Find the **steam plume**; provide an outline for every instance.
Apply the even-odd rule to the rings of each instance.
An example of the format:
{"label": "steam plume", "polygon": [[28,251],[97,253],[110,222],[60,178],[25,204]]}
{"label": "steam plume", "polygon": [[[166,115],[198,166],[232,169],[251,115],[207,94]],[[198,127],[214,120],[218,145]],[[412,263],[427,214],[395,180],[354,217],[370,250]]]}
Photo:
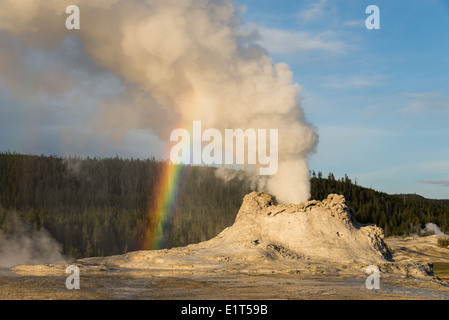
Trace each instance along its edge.
{"label": "steam plume", "polygon": [[423,235],[436,235],[442,237],[448,236],[446,234],[442,232],[438,225],[437,225],[433,223],[427,223],[424,228],[425,229],[422,229],[420,233]]}
{"label": "steam plume", "polygon": [[[231,0],[111,0],[78,1],[81,15],[81,30],[69,30],[65,29],[65,9],[73,1],[49,0],[4,0],[0,14],[0,33],[7,34],[3,41],[14,39],[29,46],[52,50],[66,37],[76,35],[86,54],[98,65],[111,71],[126,82],[126,91],[120,94],[118,101],[104,101],[98,110],[98,116],[93,125],[104,130],[124,132],[133,128],[148,128],[164,142],[177,123],[190,123],[194,120],[201,120],[204,128],[216,128],[224,132],[224,128],[279,129],[279,165],[277,174],[259,181],[259,186],[276,196],[279,202],[298,202],[307,200],[310,196],[309,173],[306,157],[314,150],[318,140],[316,130],[305,118],[299,103],[300,86],[293,82],[293,76],[289,66],[284,63],[275,63],[256,42],[260,35],[254,27],[249,31],[242,28],[238,9]],[[11,48],[0,60],[2,74],[11,66],[2,62],[8,55],[13,62],[14,52]],[[13,67],[21,68],[18,61]]]}
{"label": "steam plume", "polygon": [[61,245],[54,240],[47,231],[43,229],[38,231],[32,229],[30,225],[19,218],[14,212],[7,216],[7,220],[3,223],[2,228],[7,229],[7,233],[0,231],[0,266],[9,267],[20,264],[60,263],[65,261],[62,251]]}

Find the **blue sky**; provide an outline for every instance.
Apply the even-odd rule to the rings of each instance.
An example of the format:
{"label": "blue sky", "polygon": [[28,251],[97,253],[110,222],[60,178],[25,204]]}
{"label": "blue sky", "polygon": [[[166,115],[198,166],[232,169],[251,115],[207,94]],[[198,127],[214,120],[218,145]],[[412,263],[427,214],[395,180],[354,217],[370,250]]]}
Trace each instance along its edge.
{"label": "blue sky", "polygon": [[[310,168],[324,173],[333,172],[337,178],[346,174],[361,185],[390,193],[417,193],[430,198],[449,198],[449,1],[404,1],[400,0],[388,1],[333,0],[309,1],[262,1],[240,0],[245,7],[244,21],[247,25],[256,24],[261,31],[262,36],[261,45],[265,47],[276,62],[287,62],[294,72],[296,82],[302,86],[302,105],[308,120],[318,127],[320,138],[317,152],[310,158]],[[378,5],[380,12],[380,30],[368,30],[365,25],[367,5]]]}
{"label": "blue sky", "polygon": [[[332,171],[337,178],[347,174],[360,185],[389,193],[417,193],[429,198],[449,198],[449,1],[443,0],[337,0],[299,1],[238,0],[244,28],[257,28],[260,34],[259,44],[265,48],[274,61],[287,63],[294,73],[294,81],[301,85],[301,99],[306,118],[318,128],[319,140],[317,151],[310,158],[310,169],[323,172],[325,176]],[[0,54],[6,53],[18,60],[22,68],[18,71],[11,70],[12,61],[0,61],[0,151],[13,151],[23,153],[92,156],[146,157],[151,155],[142,145],[152,146],[151,153],[157,156],[164,146],[139,125],[120,136],[111,136],[110,132],[92,131],[92,110],[106,100],[116,100],[126,85],[109,71],[99,67],[81,51],[76,39],[67,38],[58,46],[49,51],[38,46],[30,47],[23,43],[14,41],[11,35],[0,34]],[[374,4],[380,8],[380,30],[369,30],[365,27],[366,7]],[[53,74],[66,74],[65,81],[54,81]]]}

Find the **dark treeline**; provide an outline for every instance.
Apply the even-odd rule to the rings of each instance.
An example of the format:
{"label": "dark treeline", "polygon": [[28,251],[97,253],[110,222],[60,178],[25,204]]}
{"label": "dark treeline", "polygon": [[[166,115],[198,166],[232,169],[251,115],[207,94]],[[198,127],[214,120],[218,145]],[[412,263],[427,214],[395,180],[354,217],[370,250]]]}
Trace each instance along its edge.
{"label": "dark treeline", "polygon": [[[168,163],[152,159],[144,160],[113,158],[100,159],[96,158],[81,159],[77,158],[63,159],[58,157],[37,156],[4,153],[0,155],[0,230],[7,235],[10,228],[11,215],[16,215],[31,224],[34,230],[46,229],[62,246],[64,254],[76,258],[89,256],[118,254],[141,249],[150,249],[148,238],[153,216],[151,213],[159,193],[161,174]],[[227,183],[216,177],[214,168],[182,166],[177,186],[181,190],[173,201],[175,205],[168,218],[163,241],[165,247],[181,246],[206,240],[215,236],[225,227],[232,225],[243,198],[250,190],[247,183],[235,179]]]}
{"label": "dark treeline", "polygon": [[323,199],[330,193],[344,194],[347,204],[354,209],[356,220],[362,223],[373,223],[382,228],[386,236],[392,236],[412,234],[419,234],[419,231],[424,228],[425,224],[431,222],[437,224],[444,233],[449,232],[449,202],[446,200],[437,200],[427,199],[421,196],[412,194],[392,195],[359,186],[346,175],[342,178],[336,179],[331,172],[326,179],[321,172],[316,173],[312,171],[311,188],[311,199]]}
{"label": "dark treeline", "polygon": [[[148,160],[112,158],[101,159],[95,158],[67,158],[0,153],[0,232],[9,235],[11,216],[18,216],[31,225],[34,230],[46,229],[62,246],[64,254],[75,258],[99,255],[121,254],[130,251],[150,248],[148,233],[154,220],[152,215],[159,192],[161,174],[169,164],[155,159]],[[183,246],[212,238],[225,228],[232,224],[245,194],[251,191],[249,182],[236,178],[226,183],[215,175],[215,168],[182,166],[173,209],[168,219],[163,243],[165,247]],[[410,195],[390,195],[359,186],[347,177],[335,179],[332,173],[325,178],[319,173],[312,172],[311,186],[313,199],[325,199],[329,193],[343,194],[356,213],[356,220],[363,223],[374,223],[383,228],[387,236],[414,233],[427,222],[437,223],[443,231],[449,231],[449,203]]]}

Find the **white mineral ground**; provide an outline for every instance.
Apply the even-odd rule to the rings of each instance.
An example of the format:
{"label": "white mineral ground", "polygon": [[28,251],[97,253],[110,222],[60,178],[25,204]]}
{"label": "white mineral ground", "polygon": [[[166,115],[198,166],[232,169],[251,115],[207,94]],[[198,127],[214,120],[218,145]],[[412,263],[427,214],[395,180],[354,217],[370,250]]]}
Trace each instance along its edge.
{"label": "white mineral ground", "polygon": [[[272,196],[258,191],[247,194],[233,224],[211,240],[183,247],[166,250],[138,251],[116,256],[85,258],[71,263],[79,266],[81,290],[66,290],[65,285],[65,269],[70,263],[54,265],[21,265],[1,270],[0,285],[3,289],[0,293],[0,299],[449,299],[449,283],[435,276],[431,262],[449,262],[449,249],[438,247],[436,236],[397,238],[384,239],[382,229],[372,225],[362,225],[355,221],[353,211],[345,203],[345,197],[333,194],[323,201],[314,200],[298,204],[278,205]],[[370,265],[378,266],[380,273],[380,288],[369,290],[366,286],[366,268]]]}

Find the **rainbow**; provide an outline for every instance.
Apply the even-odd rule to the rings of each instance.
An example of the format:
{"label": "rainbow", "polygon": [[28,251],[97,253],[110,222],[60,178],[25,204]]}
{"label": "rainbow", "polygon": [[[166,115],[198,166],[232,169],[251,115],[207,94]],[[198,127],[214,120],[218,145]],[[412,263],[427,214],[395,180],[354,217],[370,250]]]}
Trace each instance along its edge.
{"label": "rainbow", "polygon": [[[160,249],[164,247],[164,233],[166,232],[167,224],[177,204],[178,195],[182,190],[183,183],[190,170],[191,166],[171,164],[168,160],[163,169],[158,183],[154,201],[149,213],[150,225],[146,233],[146,248],[155,249]],[[211,107],[211,103],[215,103],[201,90],[198,87],[186,96],[179,109],[183,110],[181,120],[176,128],[186,128],[192,135],[192,124],[194,119],[202,119],[201,113]]]}
{"label": "rainbow", "polygon": [[[173,164],[169,161],[166,161],[163,165],[161,170],[162,170],[157,183],[155,195],[153,193],[152,205],[148,213],[148,217],[150,221],[148,229],[146,231],[144,248],[156,250],[161,249],[165,247],[164,239],[164,235],[167,229],[169,220],[176,208],[179,193],[181,192],[183,183],[190,170],[191,166]],[[188,126],[181,122],[179,128],[188,128],[189,132],[192,132],[192,122]]]}
{"label": "rainbow", "polygon": [[164,237],[164,233],[166,229],[168,220],[171,215],[176,204],[177,195],[180,189],[179,184],[182,175],[183,167],[182,165],[176,165],[169,163],[165,163],[162,169],[161,177],[158,183],[154,205],[150,212],[152,223],[148,231],[149,245],[150,249],[161,249],[164,245],[163,241]]}

